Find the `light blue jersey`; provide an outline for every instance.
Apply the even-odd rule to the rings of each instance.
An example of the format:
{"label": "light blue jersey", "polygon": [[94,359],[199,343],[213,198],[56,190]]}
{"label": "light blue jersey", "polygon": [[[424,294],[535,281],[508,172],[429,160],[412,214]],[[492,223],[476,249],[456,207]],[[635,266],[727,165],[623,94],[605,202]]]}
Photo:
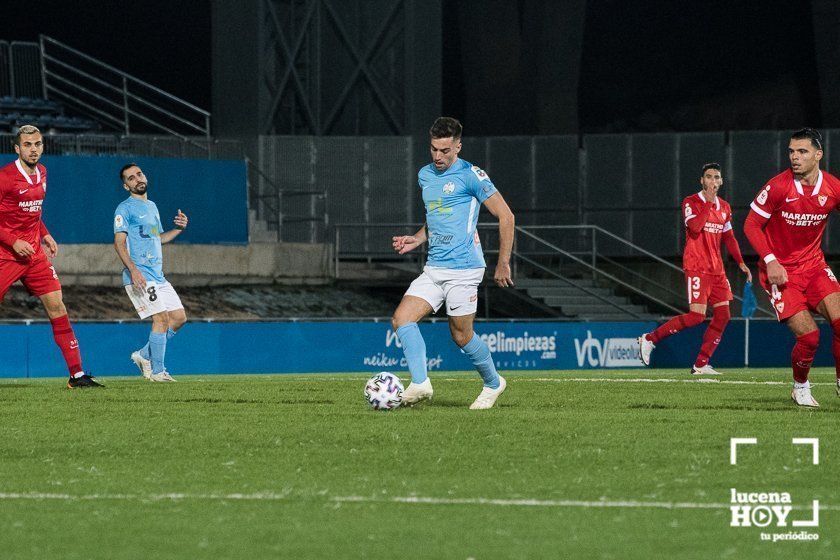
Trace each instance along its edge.
{"label": "light blue jersey", "polygon": [[418,172],[418,179],[426,211],[426,220],[428,231],[429,252],[427,266],[455,269],[466,269],[486,267],[476,228],[481,204],[498,191],[484,171],[466,161],[458,159],[446,171],[438,171],[433,164],[426,165]]}
{"label": "light blue jersey", "polygon": [[[114,223],[114,233],[121,232],[127,233],[127,245],[130,258],[141,272],[146,280],[161,283],[166,282],[162,269],[162,247],[160,237],[163,229],[158,210],[154,202],[130,197],[118,205],[115,212]],[[129,269],[123,269],[123,281],[124,285],[132,284]]]}

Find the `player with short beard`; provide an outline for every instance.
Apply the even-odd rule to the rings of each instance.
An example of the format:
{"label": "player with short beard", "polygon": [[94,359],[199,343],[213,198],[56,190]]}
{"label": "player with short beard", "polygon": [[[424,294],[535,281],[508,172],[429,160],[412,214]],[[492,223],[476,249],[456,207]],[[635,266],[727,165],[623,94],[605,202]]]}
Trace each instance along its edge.
{"label": "player with short beard", "polygon": [[165,367],[165,355],[167,343],[186,322],[186,314],[181,301],[175,290],[162,273],[162,244],[171,242],[187,227],[188,219],[179,209],[174,219],[174,228],[164,232],[157,206],[148,199],[148,179],[136,163],[128,163],[121,168],[120,177],[124,189],[130,193],[129,197],[118,205],[114,218],[114,247],[125,268],[123,272],[123,284],[128,295],[141,319],[152,318],[152,325],[147,345],[131,354],[131,358],[145,378],[154,382],[175,382]]}
{"label": "player with short beard", "polygon": [[61,285],[56,272],[49,259],[57,255],[58,245],[42,222],[42,208],[47,186],[47,169],[39,162],[44,150],[42,135],[37,127],[30,125],[20,126],[13,142],[18,159],[0,169],[0,302],[14,282],[20,280],[30,293],[40,299],[50,320],[55,341],[63,356],[69,372],[68,388],[91,388],[103,386],[83,371],[79,345],[72,328],[63,299]]}

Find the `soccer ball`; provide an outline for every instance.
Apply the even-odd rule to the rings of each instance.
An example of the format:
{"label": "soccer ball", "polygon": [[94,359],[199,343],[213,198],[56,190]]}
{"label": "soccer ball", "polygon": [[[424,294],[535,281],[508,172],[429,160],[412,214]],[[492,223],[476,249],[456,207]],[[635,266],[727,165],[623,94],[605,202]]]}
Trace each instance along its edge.
{"label": "soccer ball", "polygon": [[399,407],[402,402],[402,395],[404,388],[399,378],[395,375],[389,372],[380,372],[369,379],[366,384],[364,391],[365,398],[370,406],[376,410],[390,410]]}

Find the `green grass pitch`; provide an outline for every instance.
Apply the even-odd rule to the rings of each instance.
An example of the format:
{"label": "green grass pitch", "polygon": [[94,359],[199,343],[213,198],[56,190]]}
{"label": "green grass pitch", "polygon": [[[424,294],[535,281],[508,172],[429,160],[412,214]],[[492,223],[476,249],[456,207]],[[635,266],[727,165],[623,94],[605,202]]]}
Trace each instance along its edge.
{"label": "green grass pitch", "polygon": [[[720,378],[702,383],[681,370],[611,371],[549,371],[507,374],[508,388],[494,410],[473,412],[467,408],[481,388],[476,373],[434,373],[435,400],[429,405],[389,412],[370,411],[361,395],[366,377],[357,374],[292,376],[180,376],[178,384],[152,384],[139,379],[105,378],[106,390],[68,391],[60,379],[0,380],[0,558],[26,559],[379,558],[489,559],[580,558],[832,558],[840,551],[840,399],[834,394],[832,369],[812,372],[819,410],[797,409],[791,402],[788,370],[732,370]],[[794,506],[786,527],[730,527],[730,488],[743,492],[789,492]],[[812,500],[820,500],[819,527],[791,528],[791,519],[809,519]],[[731,437],[757,437],[758,445],[739,446],[737,465],[730,465]],[[811,542],[761,540],[803,530],[820,538]],[[811,446],[792,445],[791,438],[819,438],[819,465],[813,465]]]}

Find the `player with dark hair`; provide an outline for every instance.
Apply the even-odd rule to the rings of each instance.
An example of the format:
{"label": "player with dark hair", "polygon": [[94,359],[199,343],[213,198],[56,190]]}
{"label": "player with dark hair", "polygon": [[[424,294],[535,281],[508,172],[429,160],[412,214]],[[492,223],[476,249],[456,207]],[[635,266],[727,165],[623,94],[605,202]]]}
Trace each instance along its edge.
{"label": "player with dark hair", "polygon": [[729,204],[718,195],[722,180],[720,164],[708,163],[702,167],[700,179],[701,191],[685,198],[682,204],[682,211],[686,232],[686,241],[683,258],[689,312],[672,318],[652,332],[639,336],[640,357],[643,363],[649,365],[652,351],[661,340],[684,329],[701,324],[705,319],[708,304],[712,306],[712,319],[704,334],[701,347],[691,371],[694,375],[719,374],[708,362],[717,348],[730,317],[729,303],[733,298],[729,282],[726,277],[721,252],[721,241],[725,244],[728,252],[747,276],[748,283],[752,279],[750,271],[744,262],[731,225],[732,210]]}
{"label": "player with dark hair", "polygon": [[759,256],[759,279],[770,300],[779,321],[785,323],[796,338],[791,357],[794,382],[791,397],[797,405],[818,408],[818,402],[812,397],[808,375],[819,343],[819,332],[811,312],[819,313],[829,321],[833,332],[832,347],[837,376],[836,389],[840,396],[840,287],[833,272],[826,263],[821,244],[828,217],[840,204],[840,180],[819,168],[823,153],[822,137],[816,129],[804,128],[792,134],[788,148],[790,168],[771,179],[759,192],[751,204],[751,209],[744,226],[745,235]]}
{"label": "player with dark hair", "polygon": [[13,142],[18,159],[0,169],[0,302],[14,282],[20,280],[30,293],[40,299],[50,320],[54,339],[64,358],[69,372],[68,388],[89,388],[102,386],[95,379],[84,372],[78,343],[69,320],[67,310],[63,302],[62,289],[56,272],[49,259],[57,255],[58,245],[42,222],[42,210],[47,184],[47,169],[39,162],[44,150],[43,138],[37,127],[30,125],[20,126]]}
{"label": "player with dark hair", "polygon": [[120,177],[124,189],[130,193],[129,197],[118,205],[114,217],[114,247],[125,267],[122,274],[124,287],[140,318],[144,319],[151,317],[152,325],[147,344],[131,354],[131,358],[145,378],[154,382],[175,382],[165,367],[165,355],[167,343],[185,323],[186,317],[183,305],[176,291],[163,275],[162,266],[162,244],[173,241],[187,226],[189,220],[179,209],[174,219],[174,228],[164,232],[157,206],[147,198],[148,180],[140,167],[134,163],[128,163],[121,168]]}
{"label": "player with dark hair", "polygon": [[470,359],[484,381],[484,387],[469,409],[490,409],[506,387],[505,379],[498,375],[493,358],[487,345],[472,329],[477,306],[477,289],[484,276],[486,267],[477,230],[478,215],[482,204],[499,220],[500,247],[494,279],[499,287],[513,286],[510,263],[514,229],[514,215],[483,169],[458,158],[461,147],[462,126],[455,118],[439,117],[430,129],[430,148],[432,163],[419,170],[418,180],[426,210],[426,224],[412,236],[393,236],[393,247],[400,254],[404,254],[429,241],[428,259],[422,274],[412,282],[392,318],[392,325],[400,340],[411,375],[411,382],[403,394],[403,402],[410,405],[432,397],[433,391],[427,372],[426,346],[417,323],[446,303],[452,339]]}

